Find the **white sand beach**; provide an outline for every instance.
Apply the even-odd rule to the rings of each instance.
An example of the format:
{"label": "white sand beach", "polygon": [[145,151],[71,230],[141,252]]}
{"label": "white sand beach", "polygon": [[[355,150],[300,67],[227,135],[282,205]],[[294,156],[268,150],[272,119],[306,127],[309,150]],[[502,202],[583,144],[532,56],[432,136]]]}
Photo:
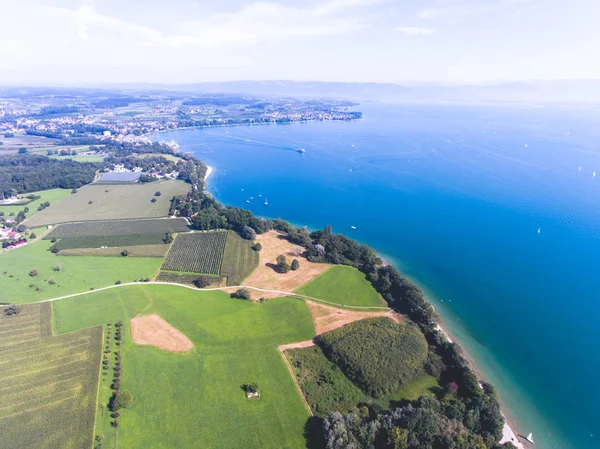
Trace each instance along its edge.
{"label": "white sand beach", "polygon": [[209,166],[207,166],[207,170],[206,173],[204,177],[204,183],[206,184],[208,179],[210,176],[214,171],[213,167]]}

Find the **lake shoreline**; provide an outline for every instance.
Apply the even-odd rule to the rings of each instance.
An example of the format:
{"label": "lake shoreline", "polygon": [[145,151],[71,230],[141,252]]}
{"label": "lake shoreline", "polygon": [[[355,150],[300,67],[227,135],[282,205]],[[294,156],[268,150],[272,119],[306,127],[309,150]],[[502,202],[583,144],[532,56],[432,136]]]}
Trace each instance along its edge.
{"label": "lake shoreline", "polygon": [[[510,418],[510,414],[505,402],[501,400],[502,394],[497,389],[502,415],[505,421],[503,429],[503,435],[500,444],[511,442],[519,449],[527,449],[519,438],[519,427],[515,424],[515,420]],[[480,381],[487,381],[481,370],[477,368],[477,364],[474,357],[466,351],[464,347],[448,330],[441,317],[437,323],[438,330],[448,342],[457,344],[460,348],[471,369]],[[376,251],[384,263],[394,266],[403,276],[405,276],[398,265],[393,259],[378,251]],[[423,293],[427,301],[435,308],[434,302],[425,293],[419,282],[409,277],[410,282],[416,285]],[[208,166],[207,174],[205,176],[205,182],[214,172],[214,167]],[[213,193],[208,191],[214,198],[220,201],[218,197]],[[259,216],[263,218],[277,218],[264,215]],[[291,224],[298,226],[296,222]]]}

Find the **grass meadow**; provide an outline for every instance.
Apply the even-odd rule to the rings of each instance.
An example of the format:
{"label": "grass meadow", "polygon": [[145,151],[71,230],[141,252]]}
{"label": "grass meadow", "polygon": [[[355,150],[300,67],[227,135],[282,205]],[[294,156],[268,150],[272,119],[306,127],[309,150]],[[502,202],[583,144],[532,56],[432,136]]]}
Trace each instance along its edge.
{"label": "grass meadow", "polygon": [[285,354],[288,359],[303,393],[314,414],[323,417],[335,411],[345,413],[350,411],[361,403],[374,403],[386,409],[392,408],[403,401],[414,400],[425,394],[433,394],[441,389],[435,377],[422,373],[397,391],[379,398],[373,398],[365,393],[349,379],[345,375],[341,369],[327,358],[319,346],[315,346],[307,348],[286,350]]}
{"label": "grass meadow", "polygon": [[384,307],[387,305],[378,293],[366,278],[365,275],[355,268],[346,266],[333,266],[307,284],[296,290],[297,293],[331,302],[345,306],[357,306]]}
{"label": "grass meadow", "polygon": [[0,410],[0,424],[1,446],[6,449],[39,448],[67,448],[77,449],[91,447],[92,443],[102,340],[102,328],[97,326],[54,337],[51,331],[52,325],[51,304],[25,305],[19,314],[11,317],[0,315],[0,370],[2,374]]}
{"label": "grass meadow", "polygon": [[228,233],[221,270],[221,275],[227,277],[227,286],[233,286],[242,285],[243,281],[258,267],[259,261],[259,253],[252,249],[253,242],[243,239],[235,231],[228,231]]}
{"label": "grass meadow", "polygon": [[[44,202],[49,202],[51,206],[52,206],[69,196],[71,191],[67,189],[53,189],[51,190],[23,194],[23,196],[34,194],[40,196],[41,198],[27,204],[15,205],[0,205],[0,212],[4,212],[6,218],[12,213],[16,216],[18,212],[22,210],[26,207],[30,209],[26,214],[26,218],[29,219],[39,213],[41,213],[36,209]],[[30,227],[29,222],[24,223]]]}
{"label": "grass meadow", "polygon": [[[0,254],[0,290],[2,294],[2,302],[27,303],[87,291],[91,289],[112,285],[118,280],[124,283],[133,281],[142,278],[152,278],[158,271],[162,260],[160,258],[124,257],[109,258],[105,257],[63,257],[53,254],[48,250],[52,243],[48,241],[42,240],[17,249]],[[33,268],[37,269],[38,275],[33,277],[28,274]],[[53,271],[57,262],[61,267],[60,271]],[[54,285],[50,282],[53,277]]]}
{"label": "grass meadow", "polygon": [[[28,221],[27,225],[31,227],[75,221],[86,221],[161,217],[166,216],[169,210],[171,198],[176,195],[185,194],[189,189],[189,185],[182,181],[174,180],[145,183],[123,184],[119,185],[105,184],[91,184],[80,188],[76,194],[71,194],[59,203],[44,210]],[[155,191],[161,191],[161,196],[154,196]],[[151,199],[157,199],[153,204]]]}
{"label": "grass meadow", "polygon": [[[121,413],[118,434],[118,447],[143,448],[203,447],[210,448],[305,448],[304,427],[309,415],[278,350],[277,345],[310,339],[315,333],[308,309],[303,302],[287,298],[278,299],[262,304],[233,299],[223,292],[195,291],[176,286],[146,285],[123,287],[59,301],[53,303],[56,332],[70,332],[84,327],[124,320],[124,342],[121,348],[123,370],[121,388],[133,393],[133,404]],[[169,353],[153,347],[136,345],[130,340],[129,319],[140,314],[157,314],[187,336],[195,347],[185,354]],[[97,419],[97,432],[104,434],[105,447],[114,447],[114,430],[108,426],[108,419]],[[256,381],[262,390],[260,399],[247,399],[241,385]]]}

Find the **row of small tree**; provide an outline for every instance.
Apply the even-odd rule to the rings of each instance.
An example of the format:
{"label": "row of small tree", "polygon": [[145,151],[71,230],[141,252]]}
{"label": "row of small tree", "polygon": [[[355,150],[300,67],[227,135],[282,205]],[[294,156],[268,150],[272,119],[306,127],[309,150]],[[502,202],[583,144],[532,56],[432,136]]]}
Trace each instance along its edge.
{"label": "row of small tree", "polygon": [[284,273],[286,273],[290,271],[290,270],[294,271],[298,269],[300,265],[299,266],[299,261],[297,259],[293,259],[291,263],[292,264],[288,263],[286,256],[282,254],[277,257],[277,265],[279,272]]}

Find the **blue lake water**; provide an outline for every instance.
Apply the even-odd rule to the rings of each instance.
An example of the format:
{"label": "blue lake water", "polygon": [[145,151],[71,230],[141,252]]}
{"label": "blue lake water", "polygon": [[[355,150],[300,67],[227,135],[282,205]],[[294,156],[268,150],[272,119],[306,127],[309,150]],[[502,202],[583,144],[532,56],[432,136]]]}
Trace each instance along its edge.
{"label": "blue lake water", "polygon": [[[208,188],[223,203],[248,208],[258,215],[281,218],[317,229],[331,223],[334,229],[373,247],[421,287],[443,317],[447,328],[473,358],[482,374],[497,386],[505,408],[521,433],[533,432],[539,448],[600,448],[600,389],[597,384],[600,372],[600,109],[467,106],[410,106],[365,104],[356,109],[364,111],[364,119],[353,122],[324,122],[185,130],[155,135],[156,140],[176,140],[183,151],[191,152],[216,169]],[[305,155],[293,150],[304,147]]]}

